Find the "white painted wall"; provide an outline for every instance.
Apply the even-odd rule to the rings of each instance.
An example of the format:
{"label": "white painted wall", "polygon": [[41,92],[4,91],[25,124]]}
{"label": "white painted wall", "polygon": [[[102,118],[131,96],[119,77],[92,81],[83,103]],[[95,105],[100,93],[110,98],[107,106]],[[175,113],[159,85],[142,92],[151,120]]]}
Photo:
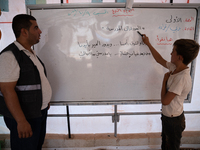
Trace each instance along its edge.
{"label": "white painted wall", "polygon": [[[161,124],[160,115],[141,115],[139,116],[120,116],[120,120],[118,124],[117,131],[118,134],[133,133],[138,133],[161,132]],[[111,117],[74,117],[70,119],[71,129],[71,134],[76,134],[110,133],[114,133],[114,125]],[[196,69],[194,83],[192,98],[191,103],[184,104],[185,111],[200,111],[200,77],[200,55],[198,55],[196,63]],[[114,106],[110,105],[102,106],[70,106],[70,114],[80,114],[113,113],[114,111]],[[0,18],[0,22],[11,22],[13,17],[17,14],[22,13],[26,13],[25,4],[25,0],[16,0],[9,3],[9,12],[3,12]],[[67,119],[62,117],[48,117],[47,133],[64,134],[68,134],[67,127]],[[141,105],[118,105],[118,112],[158,112],[161,108],[161,104],[145,104]],[[13,32],[12,33],[11,23],[0,23],[0,29],[2,32],[2,38],[0,41],[0,51],[9,44],[15,40]],[[200,114],[186,114],[186,131],[200,131]],[[66,110],[65,106],[51,106],[49,113],[52,114],[66,114]],[[2,117],[0,117],[0,134],[5,134],[9,133],[8,129],[6,128]],[[194,0],[189,2],[198,2]],[[166,0],[160,0],[164,2]]]}

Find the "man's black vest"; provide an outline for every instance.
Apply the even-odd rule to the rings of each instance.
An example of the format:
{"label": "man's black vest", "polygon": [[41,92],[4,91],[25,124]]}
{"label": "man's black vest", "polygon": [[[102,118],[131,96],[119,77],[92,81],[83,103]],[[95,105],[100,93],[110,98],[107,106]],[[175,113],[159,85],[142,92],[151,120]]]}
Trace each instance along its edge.
{"label": "man's black vest", "polygon": [[[24,114],[27,119],[39,117],[41,116],[42,96],[42,92],[41,81],[39,72],[37,68],[28,56],[21,50],[19,50],[17,46],[13,43],[6,47],[0,54],[1,54],[6,51],[12,51],[19,65],[20,69],[20,73],[18,81],[15,89],[23,112],[24,112]],[[13,118],[6,105],[2,93],[0,93],[0,113],[4,116],[10,117]],[[39,58],[38,58],[43,66],[45,74],[47,74],[46,73],[44,65]]]}

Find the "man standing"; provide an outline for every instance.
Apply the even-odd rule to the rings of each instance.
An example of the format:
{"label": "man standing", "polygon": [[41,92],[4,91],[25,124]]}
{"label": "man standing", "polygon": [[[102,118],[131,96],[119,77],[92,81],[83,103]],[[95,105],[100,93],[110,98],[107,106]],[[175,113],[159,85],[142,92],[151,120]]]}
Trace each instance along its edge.
{"label": "man standing", "polygon": [[50,85],[47,79],[44,65],[31,48],[33,45],[39,42],[41,32],[34,17],[26,14],[16,15],[13,19],[12,26],[16,39],[16,41],[11,44],[3,50],[0,54],[0,114],[4,115],[4,120],[6,124],[10,131],[11,149],[14,150],[41,150],[45,138],[46,132],[46,126],[47,112],[52,93]]}

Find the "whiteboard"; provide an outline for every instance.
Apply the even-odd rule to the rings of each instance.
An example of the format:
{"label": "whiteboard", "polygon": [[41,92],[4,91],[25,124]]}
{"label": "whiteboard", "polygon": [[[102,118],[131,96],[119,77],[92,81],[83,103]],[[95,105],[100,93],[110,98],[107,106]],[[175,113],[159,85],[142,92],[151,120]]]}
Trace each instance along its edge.
{"label": "whiteboard", "polygon": [[194,39],[197,13],[196,9],[144,8],[134,8],[130,10],[126,10],[123,8],[80,8],[76,9],[55,9],[31,10],[31,14],[36,17],[38,25],[42,31],[40,42],[34,46],[35,51],[45,64],[48,78],[52,87],[53,92],[52,101],[76,101],[80,102],[87,101],[120,101],[124,100],[129,101],[159,100],[163,76],[167,70],[155,62],[147,46],[142,41],[142,37],[136,32],[138,31],[148,36],[152,44],[165,59],[170,61],[170,54],[172,50],[174,41],[180,38]]}

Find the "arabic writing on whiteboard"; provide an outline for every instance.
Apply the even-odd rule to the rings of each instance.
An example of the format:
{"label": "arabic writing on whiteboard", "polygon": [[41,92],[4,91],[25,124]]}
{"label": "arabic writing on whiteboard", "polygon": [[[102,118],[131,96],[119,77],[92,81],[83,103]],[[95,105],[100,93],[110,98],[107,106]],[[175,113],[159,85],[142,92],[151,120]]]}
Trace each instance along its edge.
{"label": "arabic writing on whiteboard", "polygon": [[173,39],[166,36],[166,37],[161,36],[163,37],[159,37],[158,34],[156,39],[157,45],[172,45]]}
{"label": "arabic writing on whiteboard", "polygon": [[115,53],[113,54],[110,52],[104,52],[94,51],[96,52],[92,51],[81,51],[79,54],[80,57],[84,57],[91,56],[98,58],[101,56],[101,57],[104,56],[110,57],[115,56],[120,56],[118,57],[127,56],[129,58],[131,58],[133,56],[137,57],[138,56],[149,56],[152,54],[149,52],[139,52],[131,51],[133,52],[125,51],[120,51],[119,53]]}
{"label": "arabic writing on whiteboard", "polygon": [[102,27],[103,30],[114,31],[132,31],[141,30],[145,30],[145,27],[144,27],[137,25],[136,27],[128,26],[128,25],[124,27],[123,26],[119,26],[114,28],[115,27]]}
{"label": "arabic writing on whiteboard", "polygon": [[99,46],[103,47],[107,47],[111,48],[109,47],[120,46],[136,46],[136,45],[140,46],[145,44],[141,41],[134,41],[128,42],[127,39],[123,42],[121,41],[118,42],[120,43],[103,43],[98,40],[96,42],[92,43],[89,43],[86,39],[86,41],[87,42],[83,43],[78,42],[79,47],[81,47],[89,49],[93,49],[98,47]]}
{"label": "arabic writing on whiteboard", "polygon": [[[73,44],[76,48],[76,56],[74,54],[74,48],[69,52],[73,53],[73,57],[77,57],[79,59],[85,57],[90,57],[94,56],[98,58],[98,57],[103,56],[109,57],[114,56],[128,56],[129,58],[136,55],[136,53],[128,52],[134,48],[134,50],[143,54],[141,51],[143,48],[133,46],[139,46],[144,45],[141,38],[138,34],[134,35],[136,31],[142,31],[140,32],[148,35],[148,29],[152,30],[149,24],[143,24],[144,21],[142,17],[137,13],[137,9],[126,10],[122,8],[116,8],[104,9],[99,10],[93,9],[94,10],[86,9],[72,9],[67,15],[73,17],[78,17],[83,18],[79,24],[73,26],[77,27],[74,31],[82,31],[76,33],[77,37]],[[154,31],[159,33],[152,34],[156,45],[160,46],[164,45],[167,46],[171,46],[176,39],[176,34],[182,34],[182,32],[192,32],[196,29],[190,23],[195,21],[194,17],[190,16],[190,15],[186,17],[179,14],[175,14],[171,13],[173,14],[168,14],[163,18],[160,21],[156,22]],[[84,22],[84,18],[92,18],[92,21]],[[134,21],[135,17],[140,17],[138,22]],[[125,21],[131,18],[133,19],[132,23]],[[95,28],[95,34],[92,33],[93,27]],[[114,54],[113,50],[119,52]],[[105,17],[110,19],[103,19]],[[100,22],[96,23],[98,19]],[[83,32],[83,30],[88,32]],[[128,51],[121,51],[126,50]],[[155,20],[156,19],[152,17]]]}
{"label": "arabic writing on whiteboard", "polygon": [[177,23],[182,22],[182,18],[175,16],[177,17],[173,17],[172,14],[169,20],[168,18],[166,21],[166,23]]}
{"label": "arabic writing on whiteboard", "polygon": [[[68,16],[93,16],[91,15],[97,16],[104,15],[108,13],[108,12],[105,8],[103,11],[99,12],[90,12],[87,10],[73,9],[69,14],[68,12]],[[112,14],[113,16],[111,17],[120,17],[129,16],[133,16],[133,13],[134,9],[128,10],[116,8],[117,9],[112,9]]]}
{"label": "arabic writing on whiteboard", "polygon": [[133,13],[131,13],[135,10],[134,9],[128,10],[124,9],[124,10],[117,8],[116,9],[112,9],[113,18],[114,17],[120,17],[129,16],[133,16]]}
{"label": "arabic writing on whiteboard", "polygon": [[186,27],[182,30],[189,31],[194,31],[196,29],[193,27]]}
{"label": "arabic writing on whiteboard", "polygon": [[194,17],[189,17],[191,18],[187,18],[183,21],[186,22],[190,22],[194,21]]}
{"label": "arabic writing on whiteboard", "polygon": [[181,30],[182,29],[178,26],[175,27],[171,27],[171,25],[163,24],[159,26],[158,29],[160,29],[166,32],[171,31],[174,33],[175,33]]}
{"label": "arabic writing on whiteboard", "polygon": [[[171,18],[166,19],[165,23],[161,25],[159,25],[158,29],[162,30],[166,32],[171,31],[174,33],[175,33],[181,30],[180,24],[179,26],[179,24],[184,22],[185,23],[189,23],[195,21],[194,18],[194,17],[187,18],[183,19],[182,18],[177,16],[175,18],[172,14],[170,17]],[[182,31],[194,31],[194,27],[186,27],[182,29]],[[172,26],[172,24],[177,24],[176,26]]]}
{"label": "arabic writing on whiteboard", "polygon": [[68,12],[68,16],[83,16],[81,17],[86,16],[91,16],[92,15],[97,16],[106,14],[109,12],[106,10],[101,11],[103,12],[90,12],[87,10],[83,10],[76,9],[72,10],[69,14]]}

